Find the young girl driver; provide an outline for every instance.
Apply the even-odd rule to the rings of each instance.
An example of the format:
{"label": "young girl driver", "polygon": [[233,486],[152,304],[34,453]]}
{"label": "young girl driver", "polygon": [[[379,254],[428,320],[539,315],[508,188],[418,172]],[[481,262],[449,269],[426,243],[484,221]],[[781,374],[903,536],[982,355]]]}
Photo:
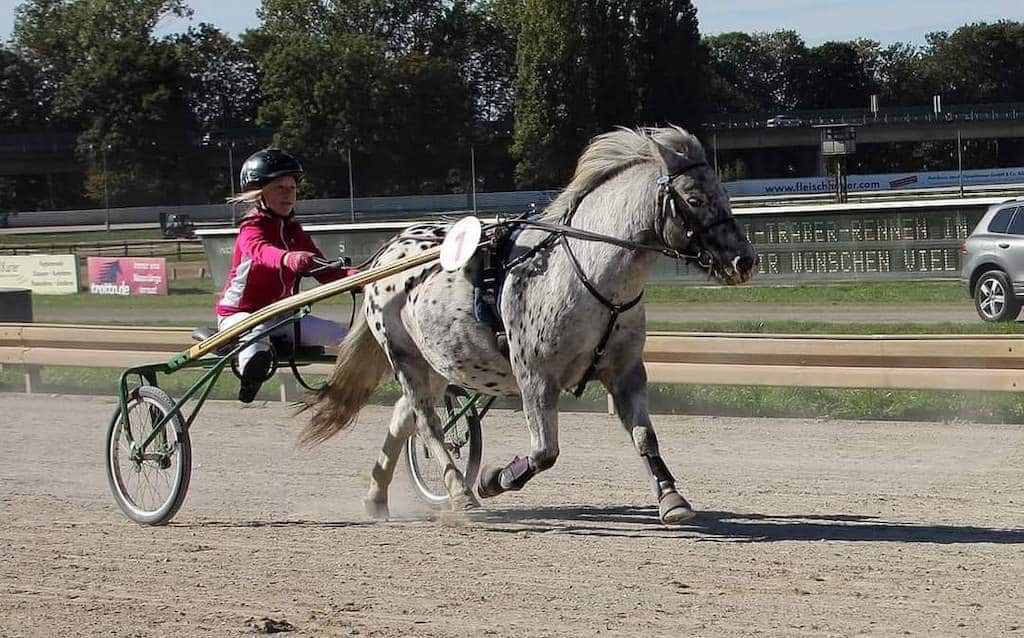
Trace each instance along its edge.
{"label": "young girl driver", "polygon": [[[216,307],[219,331],[227,329],[265,306],[291,295],[296,278],[314,268],[314,260],[324,256],[295,218],[296,193],[304,171],[296,159],[282,150],[269,147],[250,156],[242,166],[240,181],[242,194],[232,200],[253,205],[240,222],[240,229],[234,247],[232,265]],[[253,401],[273,362],[268,335],[243,349],[238,355],[241,382],[238,399],[246,404]],[[301,345],[333,345],[345,338],[346,330],[339,323],[307,314],[300,322]],[[321,284],[356,274],[355,268],[338,268],[314,275]],[[253,332],[265,330],[281,317],[256,326]],[[293,335],[293,323],[278,328],[286,336]]]}

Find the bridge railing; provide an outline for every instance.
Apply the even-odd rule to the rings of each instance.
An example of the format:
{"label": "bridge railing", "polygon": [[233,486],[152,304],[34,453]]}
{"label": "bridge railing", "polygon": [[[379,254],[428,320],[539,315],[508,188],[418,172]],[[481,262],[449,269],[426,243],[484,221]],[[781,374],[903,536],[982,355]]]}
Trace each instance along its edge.
{"label": "bridge railing", "polygon": [[840,123],[861,124],[893,124],[961,121],[995,121],[1024,119],[1024,102],[1005,103],[948,105],[938,114],[929,106],[911,107],[889,107],[880,109],[876,114],[865,108],[843,109],[801,110],[752,113],[723,114],[709,118],[702,126],[707,129],[738,128],[765,128],[769,119],[781,114],[798,118],[803,126]]}

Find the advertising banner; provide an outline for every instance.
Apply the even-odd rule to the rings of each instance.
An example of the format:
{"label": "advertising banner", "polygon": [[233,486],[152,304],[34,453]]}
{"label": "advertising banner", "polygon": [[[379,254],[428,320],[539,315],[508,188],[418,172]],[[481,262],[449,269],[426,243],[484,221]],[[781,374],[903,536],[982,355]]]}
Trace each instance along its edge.
{"label": "advertising banner", "polygon": [[[1024,167],[952,171],[915,172],[865,175],[850,174],[847,178],[847,192],[887,191],[932,188],[957,188],[961,182],[966,186],[1024,183]],[[769,196],[832,193],[835,189],[834,178],[829,176],[778,179],[744,180],[724,183],[725,188],[731,196]]]}
{"label": "advertising banner", "polygon": [[167,295],[167,271],[165,258],[152,258],[124,257],[118,258],[88,257],[87,261],[90,292],[94,294],[113,295]]}
{"label": "advertising banner", "polygon": [[16,255],[12,256],[0,256],[0,288],[28,288],[35,294],[74,294],[78,292],[78,276],[77,261],[75,255]]}

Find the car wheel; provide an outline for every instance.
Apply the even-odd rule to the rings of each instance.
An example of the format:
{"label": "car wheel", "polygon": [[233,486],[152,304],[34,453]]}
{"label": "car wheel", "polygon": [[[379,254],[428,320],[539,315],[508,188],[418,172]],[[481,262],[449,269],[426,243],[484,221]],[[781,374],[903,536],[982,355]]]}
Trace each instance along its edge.
{"label": "car wheel", "polygon": [[989,322],[1008,322],[1016,319],[1020,310],[1020,303],[1013,293],[1012,287],[1006,274],[1001,271],[995,270],[984,273],[976,284],[974,299],[977,312],[982,319]]}

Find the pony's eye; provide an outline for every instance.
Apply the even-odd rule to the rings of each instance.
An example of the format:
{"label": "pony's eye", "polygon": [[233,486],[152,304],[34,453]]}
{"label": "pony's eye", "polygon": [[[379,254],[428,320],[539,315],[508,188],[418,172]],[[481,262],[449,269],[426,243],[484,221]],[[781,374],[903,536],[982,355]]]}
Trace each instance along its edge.
{"label": "pony's eye", "polygon": [[696,197],[690,197],[686,198],[688,205],[695,208],[699,208],[704,206],[704,202],[700,199]]}

